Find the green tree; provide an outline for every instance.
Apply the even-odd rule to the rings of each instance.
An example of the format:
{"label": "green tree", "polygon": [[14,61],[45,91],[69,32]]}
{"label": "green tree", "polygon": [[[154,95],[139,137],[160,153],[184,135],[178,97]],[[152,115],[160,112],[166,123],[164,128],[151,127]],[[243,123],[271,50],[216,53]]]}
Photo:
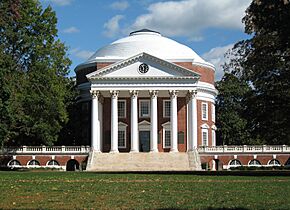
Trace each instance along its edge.
{"label": "green tree", "polygon": [[70,61],[66,55],[66,48],[57,37],[57,31],[56,27],[57,19],[55,14],[50,7],[43,9],[38,1],[24,0],[1,0],[0,5],[0,83],[1,98],[0,105],[1,118],[0,141],[4,144],[19,144],[33,145],[46,144],[50,145],[57,140],[59,132],[68,119],[65,102],[69,89],[67,88],[69,81],[66,77],[69,70]]}
{"label": "green tree", "polygon": [[247,119],[243,116],[247,107],[243,106],[246,95],[249,91],[249,87],[246,83],[241,81],[234,75],[226,72],[221,81],[217,82],[216,86],[219,92],[216,102],[217,120],[217,125],[218,129],[217,134],[217,139],[223,140],[218,144],[230,145],[234,145],[247,144],[251,143],[249,136]]}
{"label": "green tree", "polygon": [[252,138],[268,144],[290,144],[290,73],[290,5],[289,0],[253,0],[251,4],[246,11],[246,15],[243,20],[245,24],[245,32],[252,36],[250,39],[241,41],[236,44],[232,52],[235,57],[231,62],[227,69],[241,81],[245,81],[251,89],[251,94],[248,94],[244,101],[240,105],[246,107],[247,116],[245,116],[250,129],[249,130]]}

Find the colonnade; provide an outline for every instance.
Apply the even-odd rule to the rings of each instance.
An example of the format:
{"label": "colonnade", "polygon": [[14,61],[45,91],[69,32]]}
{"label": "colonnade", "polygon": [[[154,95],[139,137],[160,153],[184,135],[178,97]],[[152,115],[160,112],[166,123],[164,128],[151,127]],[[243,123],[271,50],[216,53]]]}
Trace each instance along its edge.
{"label": "colonnade", "polygon": [[[188,96],[188,124],[187,151],[193,151],[197,146],[197,109],[196,90],[188,91],[187,98]],[[102,139],[100,135],[101,127],[99,119],[99,105],[100,91],[95,90],[91,90],[92,101],[91,124],[92,124],[91,135],[91,147],[96,152],[101,152]],[[158,152],[158,108],[157,106],[158,90],[149,90],[150,100],[150,152]],[[138,118],[138,89],[129,91],[131,99],[131,144],[130,153],[139,152],[139,141]],[[178,122],[177,103],[178,91],[174,90],[170,90],[168,91],[171,103],[170,110],[170,120],[171,142],[170,152],[178,152]],[[110,91],[111,99],[111,146],[110,153],[118,153],[118,99],[119,91],[117,90]]]}

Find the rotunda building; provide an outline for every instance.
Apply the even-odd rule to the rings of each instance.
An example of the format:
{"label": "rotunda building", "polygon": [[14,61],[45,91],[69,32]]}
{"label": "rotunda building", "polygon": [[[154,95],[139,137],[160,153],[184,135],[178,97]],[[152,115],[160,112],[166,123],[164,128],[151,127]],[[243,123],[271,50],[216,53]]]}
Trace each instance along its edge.
{"label": "rotunda building", "polygon": [[77,66],[75,70],[77,77],[77,84],[80,92],[79,101],[82,107],[80,112],[81,118],[82,136],[87,142],[89,141],[94,154],[105,153],[126,153],[130,154],[143,153],[153,154],[162,153],[190,153],[200,146],[215,146],[215,99],[217,92],[214,86],[215,66],[205,61],[190,48],[171,39],[162,36],[159,32],[143,29],[132,33],[127,37],[118,40],[98,50],[85,62]]}

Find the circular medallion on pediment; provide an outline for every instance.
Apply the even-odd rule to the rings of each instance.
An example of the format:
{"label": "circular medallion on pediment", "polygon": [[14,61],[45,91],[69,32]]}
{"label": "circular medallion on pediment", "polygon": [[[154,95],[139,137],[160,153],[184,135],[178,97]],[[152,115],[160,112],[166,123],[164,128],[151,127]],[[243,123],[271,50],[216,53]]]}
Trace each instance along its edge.
{"label": "circular medallion on pediment", "polygon": [[139,73],[144,74],[148,72],[149,70],[149,66],[147,64],[143,63],[141,64],[140,64],[138,69]]}

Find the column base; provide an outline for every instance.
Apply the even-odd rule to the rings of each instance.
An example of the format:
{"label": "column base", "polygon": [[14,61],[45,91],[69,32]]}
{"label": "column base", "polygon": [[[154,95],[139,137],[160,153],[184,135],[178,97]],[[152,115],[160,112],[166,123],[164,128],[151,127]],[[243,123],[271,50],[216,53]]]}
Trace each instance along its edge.
{"label": "column base", "polygon": [[139,151],[137,150],[130,150],[130,153],[139,153]]}
{"label": "column base", "polygon": [[119,153],[119,151],[117,150],[112,150],[108,153]]}

